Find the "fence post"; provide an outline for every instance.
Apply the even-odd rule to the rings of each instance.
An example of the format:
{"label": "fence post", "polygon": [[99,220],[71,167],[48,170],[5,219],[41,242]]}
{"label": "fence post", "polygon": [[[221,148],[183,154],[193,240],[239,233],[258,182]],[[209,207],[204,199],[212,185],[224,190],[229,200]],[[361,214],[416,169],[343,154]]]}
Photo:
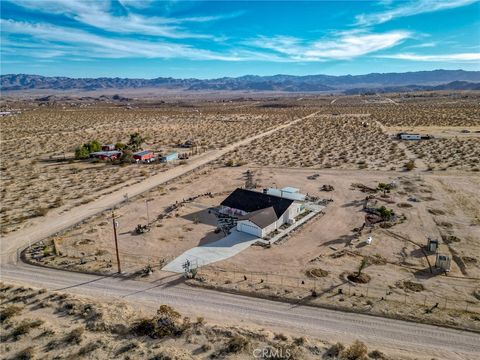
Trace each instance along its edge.
{"label": "fence post", "polygon": [[424,299],[423,307],[424,306],[425,308],[426,304],[426,300],[427,296],[425,294]]}
{"label": "fence post", "polygon": [[468,311],[468,307],[469,303],[467,302],[466,301],[466,306],[465,311],[467,312]]}

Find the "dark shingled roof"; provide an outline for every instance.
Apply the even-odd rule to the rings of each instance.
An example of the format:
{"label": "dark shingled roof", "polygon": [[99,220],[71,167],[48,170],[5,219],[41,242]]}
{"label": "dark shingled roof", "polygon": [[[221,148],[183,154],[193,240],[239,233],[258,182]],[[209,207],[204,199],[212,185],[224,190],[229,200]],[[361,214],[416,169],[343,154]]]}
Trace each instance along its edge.
{"label": "dark shingled roof", "polygon": [[238,188],[228,196],[220,205],[241,210],[249,213],[266,208],[273,207],[277,219],[281,217],[283,214],[294,201],[294,200],[283,198],[276,196],[270,195],[255,191]]}
{"label": "dark shingled roof", "polygon": [[248,220],[250,221],[262,229],[270,225],[278,220],[273,207],[269,207],[264,209],[258,210],[239,217],[238,220]]}

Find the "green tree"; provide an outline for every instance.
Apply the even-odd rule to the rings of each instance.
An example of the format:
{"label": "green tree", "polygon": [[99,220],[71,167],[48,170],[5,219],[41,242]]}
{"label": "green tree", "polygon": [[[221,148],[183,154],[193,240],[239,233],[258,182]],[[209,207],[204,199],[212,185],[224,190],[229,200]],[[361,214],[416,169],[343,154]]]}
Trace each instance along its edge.
{"label": "green tree", "polygon": [[130,150],[135,151],[139,150],[140,149],[142,144],[145,140],[138,132],[134,132],[136,133],[130,134],[130,138],[128,143],[127,145]]}
{"label": "green tree", "polygon": [[76,148],[75,151],[75,158],[78,159],[84,159],[89,157],[90,152],[86,146],[84,145],[81,146]]}
{"label": "green tree", "polygon": [[384,206],[380,206],[382,207],[377,208],[377,210],[382,218],[385,220],[390,220],[394,214],[393,210],[389,209],[388,209]]}
{"label": "green tree", "polygon": [[378,189],[384,192],[383,193],[385,196],[386,194],[386,193],[390,191],[390,185],[388,184],[383,183],[379,183],[378,185]]}
{"label": "green tree", "polygon": [[115,144],[115,148],[118,150],[124,150],[126,148],[126,144],[119,142]]}
{"label": "green tree", "polygon": [[127,149],[128,150],[124,150],[122,154],[121,159],[120,159],[122,163],[129,163],[133,162],[133,153],[132,151]]}

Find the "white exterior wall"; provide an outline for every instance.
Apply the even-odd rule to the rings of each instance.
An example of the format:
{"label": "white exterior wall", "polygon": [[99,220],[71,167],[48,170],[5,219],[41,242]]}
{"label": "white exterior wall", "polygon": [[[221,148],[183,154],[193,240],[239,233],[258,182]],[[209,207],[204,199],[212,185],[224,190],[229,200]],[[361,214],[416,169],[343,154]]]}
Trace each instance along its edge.
{"label": "white exterior wall", "polygon": [[263,237],[264,235],[264,231],[256,225],[250,221],[248,220],[237,221],[237,230],[243,232],[254,235],[259,237]]}
{"label": "white exterior wall", "polygon": [[[299,202],[294,202],[277,221],[273,223],[262,229],[250,221],[248,220],[241,220],[237,222],[237,230],[239,231],[248,233],[262,238],[280,227],[291,219],[293,219],[306,210],[303,206],[303,203]],[[229,207],[225,209],[230,209]]]}
{"label": "white exterior wall", "polygon": [[295,218],[305,210],[303,203],[298,202],[294,202],[285,212],[281,218],[279,219],[282,219],[282,223],[278,226],[280,226],[284,223],[287,223],[290,219],[294,219]]}

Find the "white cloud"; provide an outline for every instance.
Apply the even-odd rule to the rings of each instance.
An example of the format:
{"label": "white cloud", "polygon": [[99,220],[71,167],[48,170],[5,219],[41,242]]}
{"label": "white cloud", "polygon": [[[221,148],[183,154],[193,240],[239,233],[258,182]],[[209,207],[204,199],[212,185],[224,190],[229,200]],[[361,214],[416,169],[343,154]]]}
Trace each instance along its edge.
{"label": "white cloud", "polygon": [[340,32],[335,38],[329,40],[305,41],[298,38],[283,36],[278,36],[270,38],[262,37],[249,41],[247,44],[255,47],[269,50],[296,61],[322,61],[336,59],[350,59],[378,51],[396,46],[411,36],[409,32],[403,31],[393,31],[385,33],[367,33],[360,31]]}
{"label": "white cloud", "polygon": [[377,57],[385,58],[394,59],[415,61],[434,62],[475,62],[480,61],[480,53],[469,53],[447,54],[423,55],[418,54],[406,53],[401,54],[383,55]]}
{"label": "white cloud", "polygon": [[434,12],[449,9],[465,6],[476,2],[479,0],[412,0],[408,1],[404,1],[400,2],[400,6],[389,9],[382,12],[367,14],[356,15],[357,25],[372,25],[384,23],[396,18],[405,17],[426,13]]}
{"label": "white cloud", "polygon": [[[202,60],[212,60],[235,61],[242,60],[241,55],[216,53],[208,50],[198,49],[188,45],[166,42],[113,38],[100,36],[76,29],[46,24],[34,24],[1,19],[0,23],[3,34],[27,35],[43,42],[44,47],[39,49],[38,45],[32,46],[33,51],[28,55],[35,57],[43,57],[60,55],[61,51],[65,54],[87,57],[123,58],[132,57],[159,58],[184,58]],[[12,52],[15,47],[4,42],[2,50]],[[23,47],[28,49],[28,44]],[[52,51],[53,48],[58,52]]]}
{"label": "white cloud", "polygon": [[180,25],[191,22],[208,22],[240,16],[241,12],[211,16],[206,16],[182,18],[174,18],[151,16],[147,17],[131,11],[140,8],[147,8],[151,2],[133,1],[124,1],[119,2],[124,6],[124,13],[114,14],[111,7],[111,3],[107,1],[99,1],[85,0],[81,1],[67,0],[43,0],[39,1],[25,0],[16,0],[15,4],[29,9],[46,13],[58,14],[62,14],[83,24],[111,32],[126,34],[139,34],[179,39],[184,38],[197,38],[214,39],[214,36],[192,32]]}

